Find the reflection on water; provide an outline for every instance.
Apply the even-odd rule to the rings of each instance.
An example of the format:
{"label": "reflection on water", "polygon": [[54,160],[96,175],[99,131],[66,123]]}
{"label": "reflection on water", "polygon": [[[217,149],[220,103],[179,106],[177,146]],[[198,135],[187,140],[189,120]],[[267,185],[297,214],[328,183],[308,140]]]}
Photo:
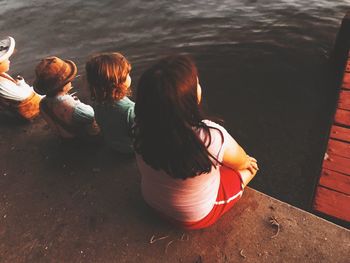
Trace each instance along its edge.
{"label": "reflection on water", "polygon": [[[132,0],[127,3],[123,1],[91,1],[73,0],[68,2],[63,0],[53,1],[32,0],[28,1],[10,1],[2,0],[0,14],[3,18],[0,22],[1,33],[14,35],[20,44],[19,65],[52,53],[82,59],[88,54],[96,51],[120,49],[127,53],[134,64],[142,63],[162,54],[175,51],[180,52],[188,52],[199,55],[204,51],[217,56],[224,55],[228,60],[232,54],[233,58],[241,53],[236,47],[249,45],[249,52],[270,52],[274,47],[281,48],[286,53],[296,50],[315,50],[329,49],[340,20],[344,14],[347,1],[293,1],[289,0],[239,1],[226,0],[222,1],[204,0],[186,1],[144,1]],[[257,48],[252,48],[257,43]]]}
{"label": "reflection on water", "polygon": [[[13,58],[12,65],[13,73],[17,71],[32,81],[34,65],[44,56],[55,55],[76,61],[82,74],[87,55],[100,51],[122,51],[133,64],[133,79],[135,84],[141,72],[154,60],[169,53],[191,53],[198,63],[207,108],[210,113],[224,118],[227,127],[248,151],[260,160],[261,171],[253,184],[255,188],[301,207],[307,207],[317,173],[317,168],[323,137],[327,132],[326,117],[330,108],[329,98],[333,94],[328,83],[326,62],[341,20],[349,5],[347,0],[328,1],[312,0],[221,0],[166,1],[156,0],[148,1],[134,0],[126,1],[58,0],[54,1],[34,0],[0,0],[0,35],[13,35],[17,41],[18,52]],[[88,98],[88,93],[83,89],[79,92],[83,98]]]}

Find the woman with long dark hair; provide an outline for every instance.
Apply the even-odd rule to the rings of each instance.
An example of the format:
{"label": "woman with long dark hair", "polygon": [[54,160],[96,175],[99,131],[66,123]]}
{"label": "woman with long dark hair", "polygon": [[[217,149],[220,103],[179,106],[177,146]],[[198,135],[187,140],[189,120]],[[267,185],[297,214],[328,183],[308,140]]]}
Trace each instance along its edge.
{"label": "woman with long dark hair", "polygon": [[142,194],[146,202],[162,215],[177,224],[188,229],[197,229],[209,226],[215,222],[241,197],[244,188],[255,175],[258,169],[257,161],[246,153],[222,126],[205,118],[201,110],[201,88],[199,84],[197,68],[189,56],[177,55],[164,58],[143,73],[140,79],[137,91],[135,110],[136,114],[134,132],[135,139],[134,146],[141,179]]}

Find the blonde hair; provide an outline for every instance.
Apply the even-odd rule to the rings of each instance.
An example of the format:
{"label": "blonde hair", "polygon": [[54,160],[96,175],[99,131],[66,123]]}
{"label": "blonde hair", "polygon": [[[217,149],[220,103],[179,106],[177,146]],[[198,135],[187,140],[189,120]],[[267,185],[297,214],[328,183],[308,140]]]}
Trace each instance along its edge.
{"label": "blonde hair", "polygon": [[129,62],[122,54],[115,52],[109,53],[101,53],[93,55],[87,62],[85,67],[86,71],[88,84],[91,94],[91,99],[95,100],[99,103],[106,103],[121,99],[130,93],[129,87],[125,86],[124,84],[130,71],[131,71],[131,66]]}

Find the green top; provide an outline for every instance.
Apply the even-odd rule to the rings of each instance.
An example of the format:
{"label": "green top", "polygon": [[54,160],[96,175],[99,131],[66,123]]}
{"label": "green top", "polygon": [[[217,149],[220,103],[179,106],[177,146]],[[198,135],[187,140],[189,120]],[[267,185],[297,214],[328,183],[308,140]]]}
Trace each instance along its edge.
{"label": "green top", "polygon": [[95,115],[97,123],[99,124],[105,139],[105,142],[110,145],[112,149],[122,153],[132,153],[133,151],[132,141],[131,134],[131,129],[134,123],[135,114],[134,109],[135,103],[128,98],[127,96],[122,99],[111,104],[99,104],[94,107],[95,111]]}

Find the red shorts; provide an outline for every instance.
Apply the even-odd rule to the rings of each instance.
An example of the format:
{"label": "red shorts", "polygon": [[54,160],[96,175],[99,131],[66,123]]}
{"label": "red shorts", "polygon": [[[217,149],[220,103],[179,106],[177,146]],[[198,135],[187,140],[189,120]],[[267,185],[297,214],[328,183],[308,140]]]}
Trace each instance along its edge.
{"label": "red shorts", "polygon": [[[240,173],[236,171],[226,167],[222,166],[220,169],[220,183],[217,198],[214,206],[207,216],[200,220],[196,222],[181,222],[176,220],[170,219],[171,222],[178,226],[186,229],[191,230],[199,229],[208,227],[213,224],[235,204],[241,197],[243,193],[243,184]],[[165,218],[169,219],[165,215]]]}

